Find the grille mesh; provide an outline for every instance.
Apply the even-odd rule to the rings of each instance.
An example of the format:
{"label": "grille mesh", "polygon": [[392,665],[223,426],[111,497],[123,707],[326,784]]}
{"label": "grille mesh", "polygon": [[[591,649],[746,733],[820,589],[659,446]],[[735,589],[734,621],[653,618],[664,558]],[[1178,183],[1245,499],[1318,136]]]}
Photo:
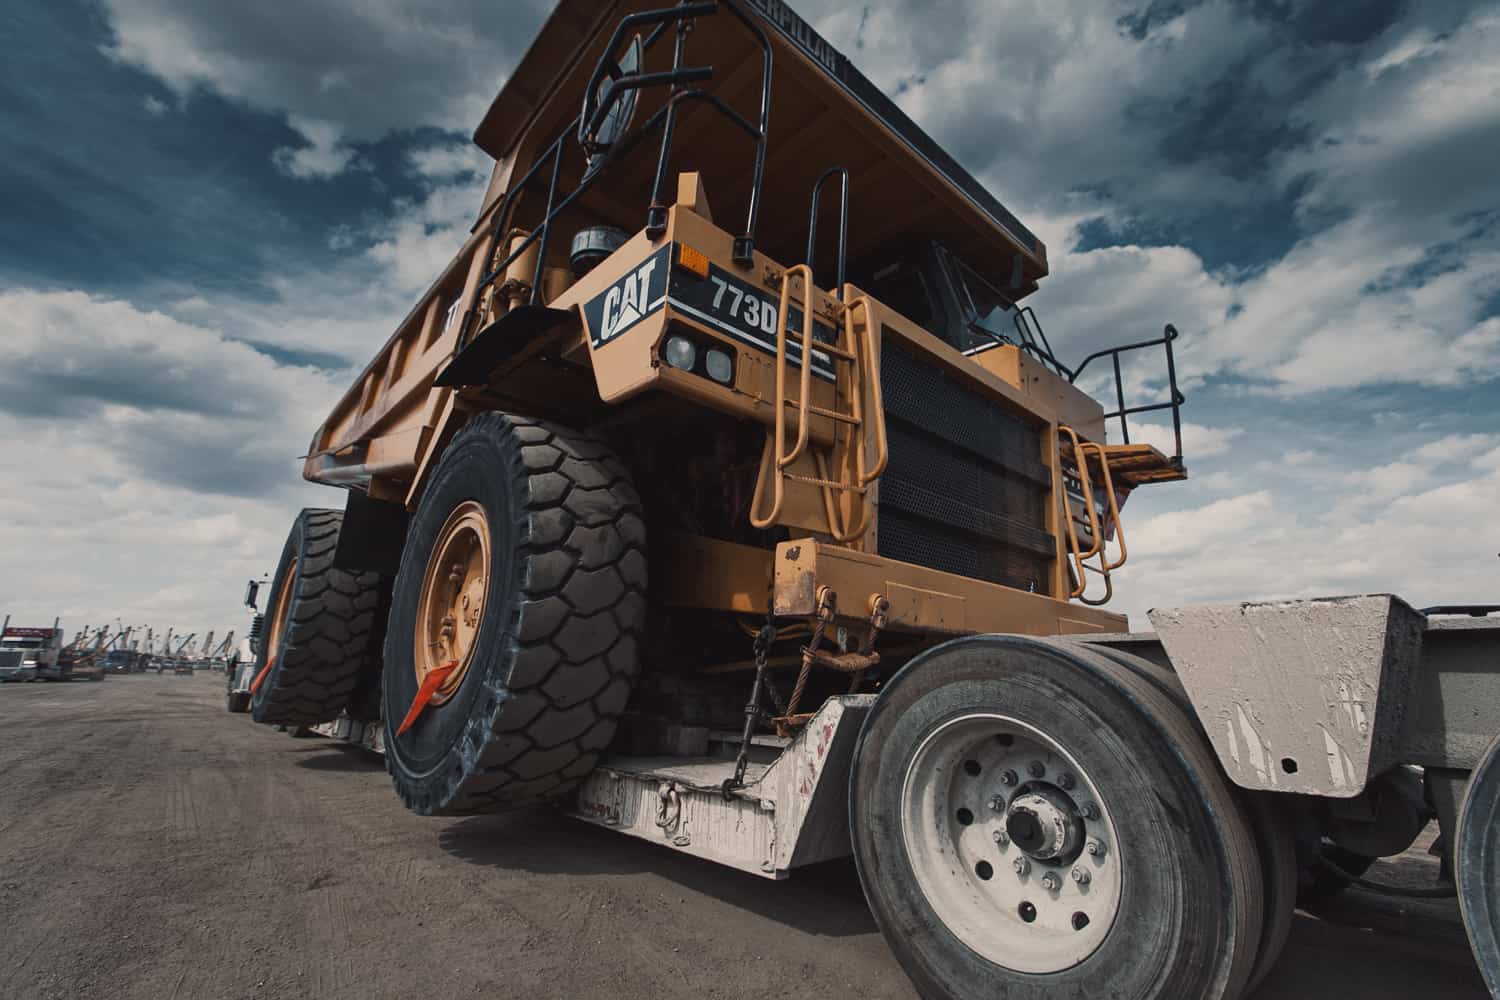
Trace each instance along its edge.
{"label": "grille mesh", "polygon": [[879,550],[889,558],[1027,590],[1046,591],[1047,566],[1053,555],[1053,538],[1044,528],[1050,481],[1040,458],[1040,425],[1017,416],[886,337],[882,354],[882,384],[887,416],[890,463],[880,485]]}

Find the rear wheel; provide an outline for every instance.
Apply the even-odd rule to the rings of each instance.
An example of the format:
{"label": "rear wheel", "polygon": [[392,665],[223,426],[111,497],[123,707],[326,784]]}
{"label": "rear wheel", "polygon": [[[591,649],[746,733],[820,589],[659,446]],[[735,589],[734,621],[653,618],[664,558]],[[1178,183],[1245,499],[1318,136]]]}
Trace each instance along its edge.
{"label": "rear wheel", "polygon": [[1011,637],[988,637],[951,643],[912,662],[888,686],[864,723],[852,776],[851,821],[856,861],[873,911],[891,947],[924,997],[951,1000],[999,996],[1036,1000],[1109,994],[1124,1000],[1239,997],[1250,978],[1262,931],[1260,864],[1248,820],[1201,738],[1182,711],[1148,680],[1090,651]]}
{"label": "rear wheel", "polygon": [[304,509],[294,522],[275,574],[265,639],[260,643],[249,700],[251,715],[257,723],[310,726],[334,720],[346,706],[367,653],[378,600],[379,575],[372,573],[351,573],[332,566],[343,517],[341,511]]}
{"label": "rear wheel", "polygon": [[[411,524],[392,597],[385,646],[382,692],[387,767],[406,806],[420,814],[455,814],[498,810],[559,797],[576,787],[611,741],[638,670],[638,642],[645,618],[646,559],[639,500],[625,469],[599,440],[550,423],[491,412],[477,417],[457,434],[440,461]],[[446,673],[407,731],[400,731],[426,678]]]}
{"label": "rear wheel", "polygon": [[[1290,936],[1297,904],[1299,873],[1294,825],[1284,800],[1272,793],[1249,792],[1237,788],[1232,791],[1243,805],[1253,833],[1261,864],[1263,883],[1262,931],[1258,951],[1245,994],[1252,995],[1266,979],[1281,957]],[[1171,699],[1188,719],[1193,718],[1193,709],[1181,680],[1173,671],[1149,660],[1105,644],[1089,644],[1086,648],[1131,670]],[[1048,640],[1071,645],[1071,640]]]}
{"label": "rear wheel", "polygon": [[1455,870],[1462,915],[1476,960],[1492,995],[1500,997],[1500,736],[1490,744],[1480,764],[1472,774],[1459,819],[1455,856]]}

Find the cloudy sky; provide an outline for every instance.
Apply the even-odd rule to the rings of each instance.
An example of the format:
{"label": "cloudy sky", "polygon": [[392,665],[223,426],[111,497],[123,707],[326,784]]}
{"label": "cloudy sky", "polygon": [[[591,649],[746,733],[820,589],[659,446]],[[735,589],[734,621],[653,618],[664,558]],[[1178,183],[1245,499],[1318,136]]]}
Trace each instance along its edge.
{"label": "cloudy sky", "polygon": [[[1500,12],[1493,3],[1404,0],[881,0],[867,4],[808,0],[793,4],[1049,243],[1053,272],[1035,301],[1055,347],[1075,360],[1098,346],[1153,335],[1169,320],[1181,328],[1191,482],[1138,492],[1126,510],[1133,559],[1122,575],[1120,610],[1190,602],[1392,590],[1418,603],[1500,599],[1500,67]],[[8,471],[0,495],[0,610],[30,621],[62,614],[70,627],[117,617],[193,630],[234,627],[243,579],[269,570],[297,507],[342,504],[340,494],[300,483],[298,458],[327,409],[461,242],[481,197],[485,159],[466,143],[473,125],[551,6],[544,0],[272,0],[247,5],[171,0],[55,0],[6,5],[0,32],[10,40],[0,79],[0,461]]]}

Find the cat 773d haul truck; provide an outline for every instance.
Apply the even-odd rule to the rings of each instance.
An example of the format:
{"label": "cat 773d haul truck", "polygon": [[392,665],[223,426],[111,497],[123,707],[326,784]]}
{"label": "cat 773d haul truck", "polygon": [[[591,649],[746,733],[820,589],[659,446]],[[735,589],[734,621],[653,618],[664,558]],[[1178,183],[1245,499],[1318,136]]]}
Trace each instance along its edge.
{"label": "cat 773d haul truck", "polygon": [[[1252,992],[1285,941],[1298,884],[1334,849],[1347,861],[1401,853],[1435,811],[1481,962],[1493,976],[1499,704],[1495,619],[1429,617],[1388,596],[1157,612],[1154,635],[1126,635],[1126,619],[1102,609],[1128,548],[1120,510],[1131,490],[1185,478],[1182,457],[1131,440],[1131,418],[1152,409],[1178,423],[1172,330],[1068,366],[1023,302],[1048,271],[1043,243],[779,0],[693,2],[564,0],[496,99],[475,135],[496,166],[472,235],[313,437],[304,476],[348,491],[344,510],[305,510],[295,522],[268,591],[263,639],[241,683],[255,721],[292,727],[330,723],[382,747],[398,796],[416,813],[447,816],[555,801],[585,820],[770,878],[852,851],[876,920],[924,997],[1233,998]],[[1160,370],[1158,398],[1124,399],[1144,364]],[[1079,389],[1098,381],[1108,408]]]}

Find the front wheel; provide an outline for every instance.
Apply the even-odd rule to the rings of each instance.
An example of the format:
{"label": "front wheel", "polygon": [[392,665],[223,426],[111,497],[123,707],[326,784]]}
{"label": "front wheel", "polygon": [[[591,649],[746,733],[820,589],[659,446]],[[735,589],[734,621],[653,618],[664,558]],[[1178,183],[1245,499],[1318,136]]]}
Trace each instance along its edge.
{"label": "front wheel", "polygon": [[611,741],[638,670],[638,641],[645,623],[645,535],[639,500],[626,470],[601,441],[551,423],[492,412],[472,419],[446,449],[411,523],[392,597],[385,644],[382,691],[387,766],[399,795],[411,810],[426,815],[485,812],[559,798],[578,786]]}
{"label": "front wheel", "polygon": [[1006,997],[1015,1000],[1048,1000],[1103,995],[1129,1000],[1238,998],[1250,979],[1262,931],[1262,875],[1249,821],[1201,737],[1173,701],[1132,671],[1089,651],[1021,638],[996,636],[956,641],[915,659],[888,685],[864,724],[851,777],[851,829],[859,873],[877,922],[919,992],[930,1000]]}

